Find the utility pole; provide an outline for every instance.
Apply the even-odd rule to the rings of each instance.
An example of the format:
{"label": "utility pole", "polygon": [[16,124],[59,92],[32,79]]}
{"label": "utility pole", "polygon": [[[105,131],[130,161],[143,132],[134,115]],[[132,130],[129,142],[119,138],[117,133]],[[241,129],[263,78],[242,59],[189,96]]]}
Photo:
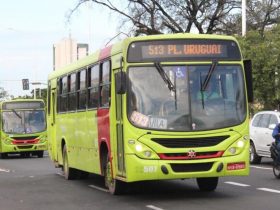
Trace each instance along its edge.
{"label": "utility pole", "polygon": [[246,0],[242,0],[242,36],[246,36],[246,6],[247,8],[246,4]]}

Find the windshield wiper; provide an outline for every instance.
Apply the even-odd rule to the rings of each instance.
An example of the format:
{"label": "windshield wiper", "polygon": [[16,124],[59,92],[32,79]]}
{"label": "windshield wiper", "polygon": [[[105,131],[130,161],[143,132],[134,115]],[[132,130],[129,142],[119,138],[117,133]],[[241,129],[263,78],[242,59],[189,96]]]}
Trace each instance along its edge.
{"label": "windshield wiper", "polygon": [[[207,89],[209,82],[216,67],[218,63],[218,61],[212,61],[212,63],[209,69],[206,77],[203,83],[201,83],[201,89],[200,91],[201,95],[202,107],[204,110],[205,106],[204,99],[204,94],[203,92]],[[201,73],[200,75],[200,82],[201,80]]]}
{"label": "windshield wiper", "polygon": [[172,82],[168,76],[165,72],[160,63],[158,62],[153,63],[155,64],[155,66],[163,80],[167,85],[170,91],[173,91],[174,93],[176,92],[176,88],[174,84]]}
{"label": "windshield wiper", "polygon": [[22,119],[22,118],[13,108],[12,111],[18,118]]}
{"label": "windshield wiper", "polygon": [[213,61],[210,67],[207,75],[204,81],[201,86],[201,91],[205,91],[206,90],[210,80],[215,69],[218,63],[218,61]]}

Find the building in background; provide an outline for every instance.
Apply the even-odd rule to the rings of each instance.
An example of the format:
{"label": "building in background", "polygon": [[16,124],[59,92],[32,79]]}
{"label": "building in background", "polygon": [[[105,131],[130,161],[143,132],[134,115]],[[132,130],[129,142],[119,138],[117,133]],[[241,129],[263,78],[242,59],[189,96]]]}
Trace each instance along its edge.
{"label": "building in background", "polygon": [[63,39],[59,42],[53,45],[53,70],[55,70],[65,66],[71,63],[88,55],[88,44],[84,44],[78,43],[73,39],[70,36],[69,38],[65,38]]}

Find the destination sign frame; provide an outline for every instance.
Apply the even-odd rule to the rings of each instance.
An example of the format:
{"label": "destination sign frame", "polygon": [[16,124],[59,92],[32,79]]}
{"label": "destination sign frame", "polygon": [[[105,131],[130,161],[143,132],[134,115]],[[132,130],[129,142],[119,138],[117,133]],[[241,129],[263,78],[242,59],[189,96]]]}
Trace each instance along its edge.
{"label": "destination sign frame", "polygon": [[5,110],[11,110],[15,109],[13,110],[22,109],[43,109],[44,107],[44,103],[39,101],[27,102],[28,101],[24,102],[4,102],[2,106],[2,109]]}
{"label": "destination sign frame", "polygon": [[177,40],[154,40],[134,42],[129,45],[127,59],[128,62],[146,62],[169,61],[185,61],[208,60],[241,60],[241,54],[237,43],[231,40],[225,40],[185,39],[181,39]]}

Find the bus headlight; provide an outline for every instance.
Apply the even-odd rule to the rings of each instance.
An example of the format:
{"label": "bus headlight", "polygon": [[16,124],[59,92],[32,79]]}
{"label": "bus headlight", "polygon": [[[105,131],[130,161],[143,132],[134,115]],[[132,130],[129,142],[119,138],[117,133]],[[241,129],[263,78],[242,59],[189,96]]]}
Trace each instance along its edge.
{"label": "bus headlight", "polygon": [[39,138],[40,143],[42,143],[46,141],[47,140],[47,136],[45,135],[41,136]]}
{"label": "bus headlight", "polygon": [[158,155],[151,149],[147,146],[139,142],[135,141],[133,145],[131,139],[129,142],[130,149],[131,148],[139,158],[148,159],[159,159]]}
{"label": "bus headlight", "polygon": [[244,149],[246,145],[246,143],[244,139],[240,139],[238,140],[231,145],[225,152],[224,154],[225,156],[232,155],[237,155],[241,153]]}

